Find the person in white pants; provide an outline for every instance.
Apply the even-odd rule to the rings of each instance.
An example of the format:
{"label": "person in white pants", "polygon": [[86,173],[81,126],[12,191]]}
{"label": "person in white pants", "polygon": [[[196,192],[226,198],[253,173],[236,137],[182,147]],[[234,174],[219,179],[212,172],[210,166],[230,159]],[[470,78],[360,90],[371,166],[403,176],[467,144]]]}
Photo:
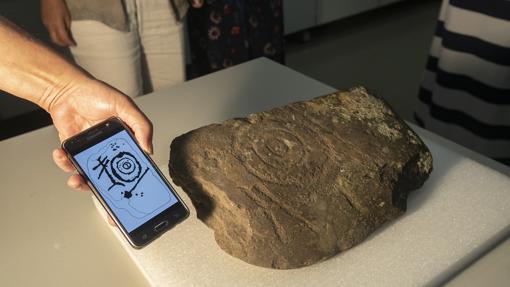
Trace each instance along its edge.
{"label": "person in white pants", "polygon": [[47,28],[51,38],[54,43],[61,46],[69,46],[76,63],[95,77],[118,89],[131,97],[136,97],[161,88],[185,81],[185,64],[183,48],[183,26],[179,19],[183,16],[175,12],[175,3],[168,0],[68,0],[41,0],[41,11],[43,22]]}

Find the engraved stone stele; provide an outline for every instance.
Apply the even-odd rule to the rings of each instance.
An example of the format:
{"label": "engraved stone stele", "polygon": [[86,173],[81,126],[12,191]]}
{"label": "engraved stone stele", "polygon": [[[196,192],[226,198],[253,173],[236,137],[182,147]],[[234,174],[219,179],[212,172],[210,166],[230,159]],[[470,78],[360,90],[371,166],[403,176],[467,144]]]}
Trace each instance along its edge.
{"label": "engraved stone stele", "polygon": [[422,141],[388,106],[382,99],[371,95],[362,87],[344,91],[250,115],[246,118],[228,120],[221,124],[212,124],[181,135],[172,142],[169,167],[172,179],[188,194],[196,208],[198,217],[213,230],[217,244],[226,252],[251,264],[270,268],[287,269],[310,265],[333,256],[358,244],[380,226],[404,213],[408,193],[422,186],[432,170],[432,156]]}

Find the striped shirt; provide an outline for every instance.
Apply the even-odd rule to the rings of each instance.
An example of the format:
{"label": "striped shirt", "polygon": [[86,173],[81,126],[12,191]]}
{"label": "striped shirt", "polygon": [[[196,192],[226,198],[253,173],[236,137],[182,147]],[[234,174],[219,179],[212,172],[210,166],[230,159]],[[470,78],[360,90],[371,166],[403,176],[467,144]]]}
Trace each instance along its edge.
{"label": "striped shirt", "polygon": [[415,120],[425,128],[485,155],[510,165],[510,0],[444,0],[442,6],[435,34],[419,94],[419,101],[415,114]]}

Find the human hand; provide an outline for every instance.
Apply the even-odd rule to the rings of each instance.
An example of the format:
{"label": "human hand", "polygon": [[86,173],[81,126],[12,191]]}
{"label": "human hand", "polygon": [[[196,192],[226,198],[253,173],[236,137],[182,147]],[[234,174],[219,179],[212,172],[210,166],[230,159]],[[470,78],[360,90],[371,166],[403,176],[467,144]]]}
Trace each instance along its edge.
{"label": "human hand", "polygon": [[71,16],[66,4],[63,0],[41,0],[41,15],[42,21],[47,30],[53,43],[63,47],[72,46],[77,46],[73,38],[70,30],[71,24]]}
{"label": "human hand", "polygon": [[[116,116],[123,120],[133,132],[138,142],[147,152],[152,153],[152,126],[150,122],[129,98],[105,84],[94,79],[53,51],[40,43],[18,27],[0,16],[0,56],[0,79],[0,90],[4,91],[30,101],[38,105],[49,112],[59,133],[61,140],[65,139],[79,132],[112,116]],[[63,150],[58,149],[53,152],[54,159],[59,167],[68,172],[76,171],[67,158]],[[89,190],[83,178],[77,175],[72,175],[68,181],[68,185],[79,190]]]}
{"label": "human hand", "polygon": [[193,8],[201,8],[203,6],[204,2],[204,0],[189,0],[190,4]]}
{"label": "human hand", "polygon": [[[49,92],[53,94],[46,110],[50,113],[54,124],[59,133],[60,140],[64,140],[88,128],[113,116],[117,116],[124,121],[134,134],[136,139],[144,150],[149,153],[152,153],[152,124],[147,118],[137,107],[130,98],[124,95],[105,84],[96,80],[85,77],[79,80],[73,81],[54,91]],[[67,184],[72,188],[82,191],[88,191],[89,189],[84,179],[76,172],[75,168],[61,148],[53,150],[53,158],[57,165],[66,172],[71,172],[76,173],[69,177]]]}

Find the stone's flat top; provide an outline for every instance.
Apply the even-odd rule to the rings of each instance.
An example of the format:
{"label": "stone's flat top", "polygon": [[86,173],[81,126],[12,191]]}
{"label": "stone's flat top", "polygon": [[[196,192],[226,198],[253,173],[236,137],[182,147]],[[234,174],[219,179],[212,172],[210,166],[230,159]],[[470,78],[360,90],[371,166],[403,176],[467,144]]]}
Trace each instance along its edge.
{"label": "stone's flat top", "polygon": [[[126,251],[154,286],[289,286],[338,286],[342,281],[347,286],[359,285],[414,286],[439,282],[464,268],[478,256],[492,247],[498,239],[510,234],[510,183],[508,177],[456,153],[458,147],[425,131],[417,129],[431,149],[435,160],[435,170],[423,189],[413,192],[409,200],[409,209],[405,216],[388,226],[348,253],[308,269],[262,273],[263,268],[252,267],[230,257],[217,247],[211,231],[193,216],[146,248],[137,251],[125,245]],[[74,286],[79,282],[94,286],[143,286],[145,282],[96,212],[88,195],[70,191],[65,185],[66,176],[51,161],[51,149],[58,145],[58,137],[51,126],[19,137],[0,142],[0,196],[0,227],[3,231],[0,246],[0,286]],[[135,100],[153,121],[155,128],[155,160],[167,175],[168,147],[171,139],[187,131],[207,124],[332,92],[334,89],[265,59],[260,59],[174,87],[159,93]],[[501,282],[508,282],[509,274],[500,272]],[[497,163],[487,160],[489,166],[496,167]],[[454,151],[444,145],[455,146]]]}

